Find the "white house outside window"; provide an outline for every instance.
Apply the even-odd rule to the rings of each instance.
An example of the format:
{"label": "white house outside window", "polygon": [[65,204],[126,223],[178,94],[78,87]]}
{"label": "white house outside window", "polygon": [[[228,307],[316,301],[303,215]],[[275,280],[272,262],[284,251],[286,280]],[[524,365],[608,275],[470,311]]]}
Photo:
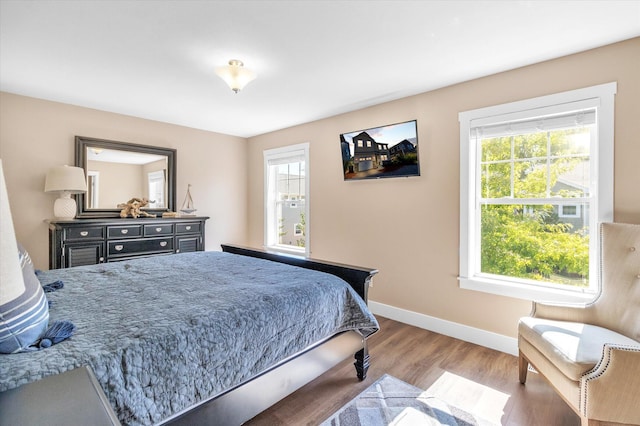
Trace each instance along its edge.
{"label": "white house outside window", "polygon": [[613,107],[616,83],[603,85],[502,105],[460,113],[461,163],[460,287],[526,299],[567,300],[577,301],[592,298],[597,289],[599,273],[598,256],[599,238],[598,223],[613,220]]}
{"label": "white house outside window", "polygon": [[265,246],[270,249],[308,255],[309,251],[309,204],[308,153],[309,147],[307,143],[264,151],[265,185]]}

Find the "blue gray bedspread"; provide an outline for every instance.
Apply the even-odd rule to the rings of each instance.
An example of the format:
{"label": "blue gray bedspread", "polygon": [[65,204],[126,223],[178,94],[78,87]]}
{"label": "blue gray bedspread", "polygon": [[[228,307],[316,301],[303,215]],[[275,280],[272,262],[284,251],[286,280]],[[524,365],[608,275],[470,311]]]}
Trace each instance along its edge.
{"label": "blue gray bedspread", "polygon": [[153,424],[241,383],[312,344],[341,331],[356,330],[366,336],[377,330],[378,324],[360,297],[343,281],[331,275],[259,259],[219,252],[198,252],[41,272],[40,279],[43,285],[59,279],[64,282],[64,288],[48,295],[50,303],[50,320],[70,320],[77,328],[73,338],[41,351],[0,356],[0,391],[85,365],[91,366],[121,421],[130,425]]}

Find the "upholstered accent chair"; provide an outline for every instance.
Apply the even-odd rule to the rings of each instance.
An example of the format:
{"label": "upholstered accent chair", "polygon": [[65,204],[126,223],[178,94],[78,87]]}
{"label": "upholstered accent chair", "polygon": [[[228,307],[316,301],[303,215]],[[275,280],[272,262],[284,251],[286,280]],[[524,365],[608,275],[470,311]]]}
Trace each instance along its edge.
{"label": "upholstered accent chair", "polygon": [[640,225],[606,223],[601,225],[601,245],[600,249],[601,271],[600,292],[594,301],[585,305],[553,305],[533,302],[532,314],[520,320],[518,330],[519,358],[519,378],[521,383],[525,384],[529,363],[549,382],[560,395],[580,417],[583,426],[592,426],[604,423],[640,425]]}

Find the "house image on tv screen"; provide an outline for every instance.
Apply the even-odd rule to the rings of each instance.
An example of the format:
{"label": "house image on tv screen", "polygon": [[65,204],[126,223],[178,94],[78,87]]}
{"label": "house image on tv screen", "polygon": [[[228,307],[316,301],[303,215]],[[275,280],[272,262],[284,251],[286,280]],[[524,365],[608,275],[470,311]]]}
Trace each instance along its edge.
{"label": "house image on tv screen", "polygon": [[353,138],[354,148],[354,154],[352,158],[356,171],[366,171],[379,168],[389,159],[389,153],[388,144],[376,142],[367,132],[362,132]]}
{"label": "house image on tv screen", "polygon": [[344,180],[396,177],[419,176],[418,150],[417,143],[416,120],[407,122],[343,134],[340,135]]}

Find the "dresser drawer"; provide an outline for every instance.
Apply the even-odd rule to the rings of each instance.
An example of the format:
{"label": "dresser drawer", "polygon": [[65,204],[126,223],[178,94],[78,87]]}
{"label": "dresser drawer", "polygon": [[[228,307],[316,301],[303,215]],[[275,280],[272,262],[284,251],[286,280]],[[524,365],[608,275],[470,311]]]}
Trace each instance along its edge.
{"label": "dresser drawer", "polygon": [[118,238],[127,238],[142,237],[142,225],[127,225],[125,226],[109,226],[107,229],[107,234],[109,239]]}
{"label": "dresser drawer", "polygon": [[174,225],[169,223],[170,224],[154,224],[144,225],[144,236],[151,236],[158,235],[156,236],[165,235],[172,235],[173,233]]}
{"label": "dresser drawer", "polygon": [[112,241],[108,242],[108,257],[130,256],[138,254],[143,254],[169,252],[173,251],[174,242],[173,237],[168,237],[166,238],[150,238],[135,240],[130,240]]}
{"label": "dresser drawer", "polygon": [[200,223],[198,222],[191,222],[187,223],[180,223],[176,224],[176,234],[181,234],[200,233]]}
{"label": "dresser drawer", "polygon": [[71,227],[64,230],[66,240],[81,240],[100,239],[104,239],[104,227],[97,226],[95,227]]}

